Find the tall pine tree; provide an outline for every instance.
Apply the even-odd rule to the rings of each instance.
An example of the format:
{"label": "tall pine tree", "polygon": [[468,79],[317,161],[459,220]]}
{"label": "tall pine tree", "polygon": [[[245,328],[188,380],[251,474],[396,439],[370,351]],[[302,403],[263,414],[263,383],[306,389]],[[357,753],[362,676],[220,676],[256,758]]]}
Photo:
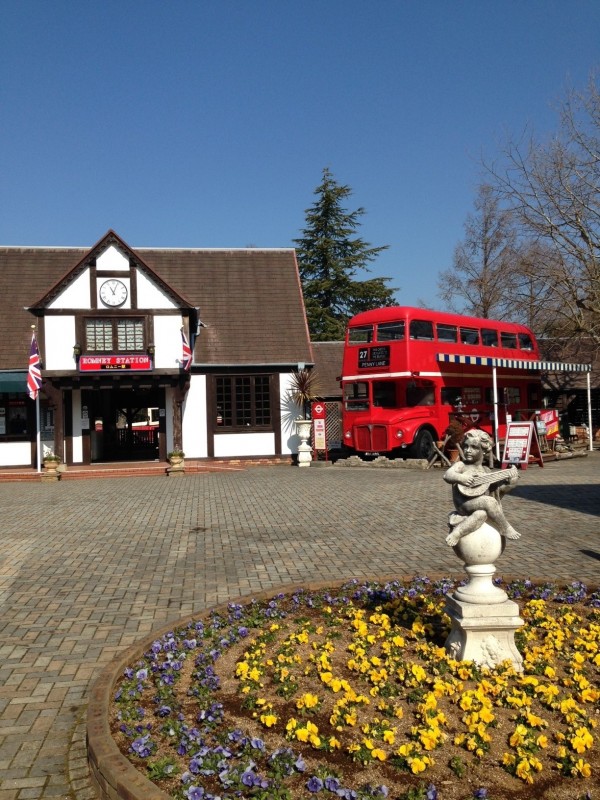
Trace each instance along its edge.
{"label": "tall pine tree", "polygon": [[374,247],[354,234],[360,223],[359,219],[365,212],[363,208],[348,212],[342,202],[353,193],[350,187],[339,185],[329,170],[325,167],[321,184],[315,189],[316,201],[306,212],[306,225],[301,238],[295,240],[310,333],[314,341],[342,340],[347,322],[356,313],[377,307],[394,305],[393,295],[395,290],[386,286],[390,278],[354,279],[360,270],[368,272],[367,264],[375,259],[387,246]]}

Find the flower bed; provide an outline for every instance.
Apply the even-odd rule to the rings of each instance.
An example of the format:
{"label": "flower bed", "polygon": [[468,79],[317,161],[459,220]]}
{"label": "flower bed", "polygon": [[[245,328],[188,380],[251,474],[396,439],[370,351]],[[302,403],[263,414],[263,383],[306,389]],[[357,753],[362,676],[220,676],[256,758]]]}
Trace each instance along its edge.
{"label": "flower bed", "polygon": [[450,627],[444,611],[445,594],[455,586],[451,581],[416,578],[412,582],[379,584],[351,582],[335,590],[316,592],[300,590],[243,606],[231,603],[223,614],[214,612],[156,640],[139,661],[127,668],[116,691],[111,714],[113,736],[120,749],[134,765],[168,795],[191,800],[250,798],[265,800],[400,798],[407,800],[438,800],[551,798],[561,800],[591,797],[588,786],[600,773],[600,755],[597,741],[600,659],[600,594],[575,583],[561,591],[527,582],[502,585],[511,598],[519,600],[525,625],[515,637],[525,662],[522,675],[506,663],[491,671],[451,659],[442,647]]}

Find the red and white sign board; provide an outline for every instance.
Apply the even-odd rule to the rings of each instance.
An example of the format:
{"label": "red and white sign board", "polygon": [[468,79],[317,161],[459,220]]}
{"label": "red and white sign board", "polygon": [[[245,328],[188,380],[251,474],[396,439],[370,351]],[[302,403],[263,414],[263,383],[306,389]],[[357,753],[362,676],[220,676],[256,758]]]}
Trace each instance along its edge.
{"label": "red and white sign board", "polygon": [[547,409],[541,411],[539,416],[541,421],[545,426],[545,434],[548,439],[555,439],[559,434],[559,415],[557,410],[553,409]]}
{"label": "red and white sign board", "polygon": [[314,450],[327,450],[326,435],[326,410],[324,402],[312,402],[311,414],[313,422]]}
{"label": "red and white sign board", "polygon": [[543,468],[543,461],[534,421],[526,422],[512,422],[508,424],[502,462],[502,468],[512,465],[521,464],[525,470],[529,464],[530,454],[533,455],[537,463]]}
{"label": "red and white sign board", "polygon": [[81,356],[79,359],[79,369],[83,372],[108,371],[112,370],[117,371],[125,370],[138,371],[146,371],[152,369],[152,361],[150,357],[146,355],[118,356],[111,355],[109,356]]}

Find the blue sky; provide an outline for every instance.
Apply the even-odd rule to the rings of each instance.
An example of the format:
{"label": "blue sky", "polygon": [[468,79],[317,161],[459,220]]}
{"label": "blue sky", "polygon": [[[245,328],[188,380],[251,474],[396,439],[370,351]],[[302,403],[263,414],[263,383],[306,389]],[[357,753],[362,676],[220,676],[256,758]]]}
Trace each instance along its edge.
{"label": "blue sky", "polygon": [[300,232],[324,167],[353,189],[348,208],[365,207],[360,233],[371,245],[390,245],[372,266],[372,275],[391,276],[400,303],[439,306],[436,283],[439,272],[449,267],[481,177],[481,156],[494,157],[507,136],[519,136],[528,125],[541,138],[557,128],[556,106],[569,84],[582,88],[600,61],[600,4],[595,0],[444,1],[268,0],[0,0],[0,245],[92,245],[111,227],[132,247],[289,247]]}

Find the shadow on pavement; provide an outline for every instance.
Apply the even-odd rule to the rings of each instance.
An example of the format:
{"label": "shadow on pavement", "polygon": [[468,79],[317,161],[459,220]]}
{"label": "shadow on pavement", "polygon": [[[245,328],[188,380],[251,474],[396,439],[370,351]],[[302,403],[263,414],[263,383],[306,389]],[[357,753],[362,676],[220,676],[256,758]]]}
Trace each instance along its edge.
{"label": "shadow on pavement", "polygon": [[600,487],[595,484],[570,484],[566,485],[520,486],[511,491],[511,496],[575,511],[600,517]]}
{"label": "shadow on pavement", "polygon": [[600,561],[600,553],[592,550],[583,549],[579,551],[584,555],[585,555],[589,557]]}

